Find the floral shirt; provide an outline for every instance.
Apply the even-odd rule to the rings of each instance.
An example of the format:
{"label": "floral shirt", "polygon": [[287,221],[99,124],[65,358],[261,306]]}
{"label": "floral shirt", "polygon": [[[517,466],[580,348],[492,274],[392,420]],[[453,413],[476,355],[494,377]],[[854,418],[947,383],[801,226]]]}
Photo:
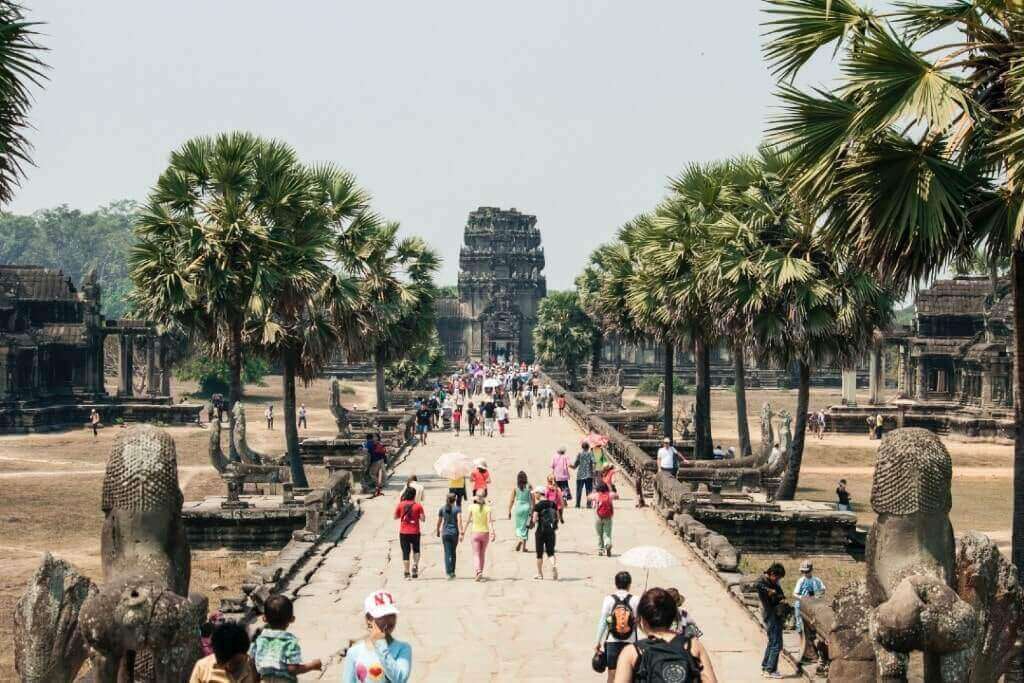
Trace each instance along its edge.
{"label": "floral shirt", "polygon": [[252,644],[249,653],[253,660],[256,668],[261,677],[272,676],[297,682],[297,676],[288,671],[288,665],[298,665],[302,663],[302,657],[299,643],[295,635],[287,631],[270,628],[265,628]]}

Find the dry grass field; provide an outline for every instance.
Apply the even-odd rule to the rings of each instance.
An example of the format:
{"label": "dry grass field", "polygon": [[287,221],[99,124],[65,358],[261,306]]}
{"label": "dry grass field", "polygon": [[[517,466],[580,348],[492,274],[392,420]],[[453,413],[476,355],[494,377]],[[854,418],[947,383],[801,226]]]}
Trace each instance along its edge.
{"label": "dry grass field", "polygon": [[[104,467],[114,439],[123,429],[118,426],[104,427],[96,438],[84,426],[55,433],[0,436],[0,484],[4,491],[0,503],[0,642],[12,643],[13,610],[16,601],[44,552],[49,551],[75,564],[81,571],[95,579],[100,579],[99,539],[103,520],[99,505]],[[240,584],[252,563],[267,564],[277,553],[238,553],[222,551],[193,551],[192,588],[206,595],[215,608],[221,597],[238,594]],[[194,426],[166,428],[175,440],[179,466],[179,482],[187,501],[224,493],[224,486],[208,461],[206,428]],[[248,386],[246,392],[249,443],[255,450],[271,453],[284,452],[284,435],[280,417],[282,398],[280,377],[268,377],[264,386]],[[298,386],[298,401],[307,404],[309,429],[300,431],[301,436],[331,436],[337,431],[328,409],[329,381],[320,380],[308,387]],[[374,405],[372,384],[346,383],[354,392],[342,394],[343,404],[368,409]],[[12,649],[0,648],[0,681],[15,680]],[[267,403],[273,403],[278,418],[273,431],[266,429],[262,413]],[[307,468],[313,485],[325,481],[327,472],[321,467]],[[177,396],[196,390],[189,382],[173,386]]]}

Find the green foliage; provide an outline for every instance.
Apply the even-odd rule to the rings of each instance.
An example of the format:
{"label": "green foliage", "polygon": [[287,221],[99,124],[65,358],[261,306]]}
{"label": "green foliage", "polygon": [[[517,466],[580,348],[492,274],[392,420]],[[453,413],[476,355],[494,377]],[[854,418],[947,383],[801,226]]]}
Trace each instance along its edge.
{"label": "green foliage", "polygon": [[575,291],[551,292],[540,302],[537,315],[538,320],[534,330],[534,347],[538,360],[543,363],[562,367],[574,378],[576,370],[591,354],[595,335],[597,331],[593,321],[580,307],[579,299]]}
{"label": "green foliage", "polygon": [[459,296],[457,285],[446,285],[437,287],[437,298],[453,298],[457,299]]}
{"label": "green foliage", "polygon": [[[175,377],[179,380],[193,380],[199,383],[199,395],[208,396],[216,393],[227,394],[230,380],[230,371],[227,363],[223,360],[205,355],[198,355],[185,360],[177,365],[174,370]],[[260,357],[250,357],[245,359],[242,370],[242,380],[244,384],[252,384],[258,386],[264,386],[263,379],[269,371],[269,365]]]}
{"label": "green foliage", "polygon": [[34,41],[39,32],[35,29],[40,23],[26,20],[22,4],[9,0],[0,0],[0,98],[0,179],[0,203],[10,202],[23,174],[23,166],[31,164],[30,153],[32,146],[26,135],[26,130],[30,127],[28,112],[33,100],[32,86],[40,86],[45,77],[42,72],[47,68],[40,55],[44,49]]}
{"label": "green foliage", "polygon": [[637,388],[637,395],[657,395],[662,381],[661,376],[652,375],[648,375],[641,378]]}
{"label": "green foliage", "polygon": [[42,266],[61,270],[78,286],[90,270],[95,269],[102,292],[102,311],[109,318],[123,317],[127,311],[127,297],[132,285],[128,268],[128,253],[134,241],[133,225],[136,215],[136,205],[132,201],[122,200],[88,213],[64,205],[38,211],[30,215],[0,214],[0,263]]}
{"label": "green foliage", "polygon": [[415,389],[424,388],[427,382],[444,374],[447,366],[445,356],[436,329],[426,342],[418,344],[410,349],[407,357],[389,364],[385,369],[385,383],[389,389]]}
{"label": "green foliage", "polygon": [[[637,390],[638,395],[652,396],[657,395],[662,382],[662,377],[658,375],[648,375],[643,377],[638,385]],[[693,393],[694,387],[679,381],[676,377],[673,381],[672,392],[675,395],[689,395]]]}
{"label": "green foliage", "polygon": [[641,408],[646,407],[647,404],[642,401],[638,399],[632,399],[628,405],[632,408]]}

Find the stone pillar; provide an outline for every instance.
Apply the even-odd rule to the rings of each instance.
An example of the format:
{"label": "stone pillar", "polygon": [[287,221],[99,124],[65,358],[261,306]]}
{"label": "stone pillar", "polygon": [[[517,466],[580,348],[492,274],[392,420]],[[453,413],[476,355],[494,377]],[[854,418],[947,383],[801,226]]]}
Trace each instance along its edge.
{"label": "stone pillar", "polygon": [[917,359],[916,366],[916,378],[915,397],[919,400],[925,400],[927,385],[926,365],[923,357]]}
{"label": "stone pillar", "polygon": [[163,338],[159,336],[156,340],[157,348],[157,360],[159,368],[158,372],[159,380],[159,394],[162,396],[171,396],[170,381],[170,369],[168,365],[167,341]]}
{"label": "stone pillar", "polygon": [[980,403],[983,408],[989,408],[993,406],[993,369],[991,364],[987,364],[982,367],[981,374],[981,390]]}
{"label": "stone pillar", "polygon": [[856,391],[856,368],[844,368],[841,375],[842,383],[842,401],[845,406],[857,406]]}
{"label": "stone pillar", "polygon": [[131,335],[125,334],[119,335],[119,373],[118,396],[129,397],[133,395],[133,376],[134,372],[133,361],[133,339]]}
{"label": "stone pillar", "polygon": [[106,395],[105,380],[105,346],[106,336],[100,336],[95,350],[94,367],[93,367],[95,374],[94,380],[96,393],[100,395]]}
{"label": "stone pillar", "polygon": [[146,365],[145,369],[146,385],[146,393],[150,396],[156,396],[159,392],[159,380],[156,353],[156,336],[148,336],[146,339]]}
{"label": "stone pillar", "polygon": [[6,348],[0,348],[0,400],[6,398],[9,394],[13,393],[13,382],[14,354],[12,348],[8,347]]}
{"label": "stone pillar", "polygon": [[877,346],[873,346],[869,351],[869,397],[868,401],[870,405],[876,405],[881,403],[881,388],[880,386],[882,377],[880,351]]}
{"label": "stone pillar", "polygon": [[31,387],[33,394],[39,394],[41,387],[40,358],[41,349],[37,346],[32,354]]}

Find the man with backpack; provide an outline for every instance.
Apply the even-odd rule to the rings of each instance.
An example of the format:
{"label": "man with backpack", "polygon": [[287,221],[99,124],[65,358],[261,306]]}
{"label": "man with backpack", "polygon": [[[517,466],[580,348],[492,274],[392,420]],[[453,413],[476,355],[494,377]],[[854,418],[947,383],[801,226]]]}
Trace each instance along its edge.
{"label": "man with backpack", "polygon": [[612,546],[612,526],[614,511],[613,500],[618,498],[618,494],[609,490],[608,486],[603,482],[598,482],[595,493],[589,495],[589,500],[595,510],[595,529],[597,534],[599,555],[605,554],[610,558]]}
{"label": "man with backpack", "polygon": [[615,683],[718,683],[707,651],[703,647],[698,637],[676,632],[673,628],[678,616],[675,600],[665,589],[651,588],[644,593],[637,606],[636,612],[638,625],[647,637],[623,648],[617,662],[617,671],[614,679]]}
{"label": "man with backpack", "polygon": [[636,612],[639,602],[639,597],[630,594],[631,576],[629,572],[623,571],[616,574],[614,580],[616,589],[614,593],[605,597],[603,602],[598,625],[596,652],[604,654],[609,683],[613,681],[618,660],[623,648],[636,641]]}
{"label": "man with backpack", "polygon": [[558,523],[558,508],[555,502],[547,498],[547,488],[538,485],[534,491],[537,501],[534,506],[531,523],[536,528],[535,535],[537,574],[534,579],[543,580],[543,556],[545,552],[551,560],[552,568],[552,578],[558,581],[558,571],[555,557],[556,535]]}

